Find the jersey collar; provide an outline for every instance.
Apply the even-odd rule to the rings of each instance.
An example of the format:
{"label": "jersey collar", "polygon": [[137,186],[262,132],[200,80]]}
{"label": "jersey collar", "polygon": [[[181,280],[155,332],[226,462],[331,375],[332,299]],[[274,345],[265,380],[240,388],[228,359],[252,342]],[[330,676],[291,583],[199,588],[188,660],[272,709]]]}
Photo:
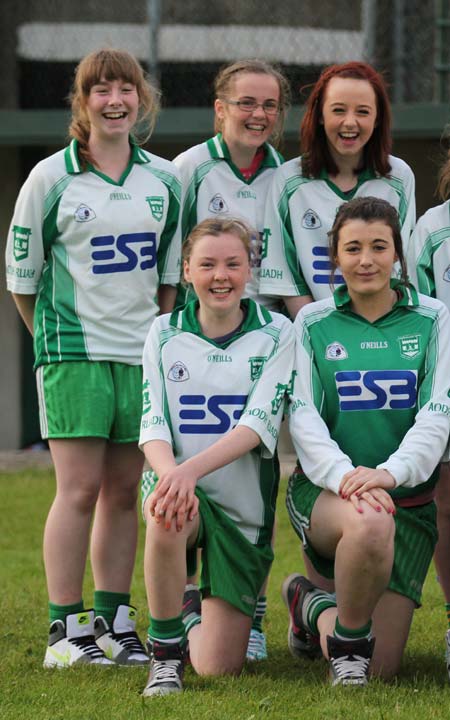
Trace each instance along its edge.
{"label": "jersey collar", "polygon": [[344,192],[331,180],[326,170],[322,169],[318,178],[324,180],[334,193],[344,200],[349,200],[353,198],[360,186],[364,183],[377,177],[376,173],[370,169],[366,169],[359,173],[356,185],[350,192]]}
{"label": "jersey collar", "polygon": [[[218,160],[224,160],[237,169],[233,162],[227,145],[221,133],[218,133],[217,135],[207,141],[206,144],[212,158]],[[262,162],[260,168],[279,167],[282,163],[282,159],[278,152],[268,143],[263,143],[264,153],[264,157]]]}
{"label": "jersey collar", "polygon": [[192,333],[202,338],[208,342],[219,347],[226,347],[232,342],[242,335],[250,331],[260,329],[270,323],[272,319],[271,313],[264,307],[256,303],[251,298],[247,298],[240,301],[246,310],[246,316],[240,331],[233,336],[231,340],[221,345],[219,345],[209,338],[205,337],[202,333],[197,317],[197,312],[199,303],[197,299],[188,303],[182,308],[173,312],[170,319],[170,325],[179,330]]}
{"label": "jersey collar", "polygon": [[[419,304],[417,292],[414,287],[410,285],[406,285],[398,279],[393,278],[390,282],[391,288],[395,290],[398,298],[396,302],[393,306],[392,310],[402,306],[407,307],[414,307]],[[339,310],[349,310],[351,299],[348,292],[347,286],[345,284],[340,286],[335,290],[333,295],[336,307]]]}
{"label": "jersey collar", "polygon": [[[66,169],[68,174],[79,174],[84,172],[79,156],[79,142],[74,138],[66,148],[64,154]],[[131,154],[129,165],[130,168],[133,164],[142,164],[150,162],[150,157],[135,143],[130,138]]]}

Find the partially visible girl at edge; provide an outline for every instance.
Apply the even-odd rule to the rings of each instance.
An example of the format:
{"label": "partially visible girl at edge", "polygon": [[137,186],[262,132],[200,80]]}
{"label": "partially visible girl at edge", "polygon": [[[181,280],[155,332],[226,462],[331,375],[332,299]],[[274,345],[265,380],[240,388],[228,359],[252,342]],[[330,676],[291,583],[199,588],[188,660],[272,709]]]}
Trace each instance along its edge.
{"label": "partially visible girl at edge", "polygon": [[[415,181],[410,167],[402,160],[389,154],[391,149],[391,110],[384,79],[368,64],[359,61],[326,67],[314,86],[308,99],[300,130],[301,156],[287,162],[275,172],[267,198],[265,221],[265,252],[262,259],[260,294],[282,298],[293,319],[301,307],[313,297],[316,301],[331,296],[330,279],[332,266],[328,254],[327,234],[333,224],[338,206],[354,197],[373,196],[383,198],[397,209],[400,220],[404,251],[406,251],[415,220]],[[344,281],[338,272],[333,279],[336,285]]]}
{"label": "partially visible girl at edge", "polygon": [[[340,207],[330,235],[330,258],[345,280],[331,297],[308,305],[299,313],[294,324],[296,339],[295,383],[289,425],[301,466],[289,481],[287,501],[291,522],[317,572],[335,579],[336,595],[328,594],[297,573],[286,578],[282,593],[290,614],[290,646],[295,655],[308,654],[319,645],[328,660],[332,685],[366,685],[369,672],[388,680],[398,673],[415,608],[420,605],[422,588],[432,557],[437,538],[435,505],[433,499],[439,463],[448,442],[450,422],[449,408],[450,316],[442,302],[419,294],[408,284],[397,211],[384,200],[368,197],[355,199]],[[401,264],[401,279],[393,280],[391,275],[394,262]]]}
{"label": "partially visible girl at edge", "polygon": [[[258,593],[268,573],[273,556],[271,542],[279,473],[274,456],[286,392],[291,378],[294,339],[290,320],[242,297],[250,275],[251,230],[237,219],[206,219],[193,230],[184,246],[184,273],[199,299],[155,321],[144,348],[144,398],[140,443],[153,472],[143,475],[143,505],[146,524],[145,574],[150,613],[149,636],[154,653],[144,697],[181,691],[187,636],[191,663],[200,675],[238,674],[243,667]],[[198,547],[202,550],[201,598],[198,588],[183,592],[189,562],[196,557]]]}
{"label": "partially visible girl at edge", "polygon": [[[48,438],[56,475],[56,495],[48,515],[44,537],[44,558],[49,598],[49,635],[44,667],[65,667],[82,663],[101,665],[146,665],[150,661],[136,633],[136,611],[129,602],[137,539],[136,494],[144,460],[138,444],[142,397],[142,351],[148,330],[159,311],[171,311],[175,295],[173,286],[178,282],[181,241],[179,227],[180,183],[175,165],[141,149],[137,143],[137,123],[154,123],[158,107],[157,96],[134,57],[121,50],[105,49],[88,54],[78,65],[72,90],[71,145],[37,164],[19,193],[8,238],[6,257],[8,285],[23,321],[33,335],[42,438]],[[82,594],[89,540],[95,588],[93,609],[85,609]]]}
{"label": "partially visible girl at edge", "polygon": [[[440,299],[450,310],[450,150],[447,159],[440,172],[437,192],[443,203],[428,210],[419,220],[411,237],[408,266],[411,275],[418,290],[424,294]],[[436,488],[437,522],[439,537],[435,552],[434,559],[445,600],[448,627],[445,638],[447,672],[450,680],[450,561],[449,557],[450,537],[450,466],[448,461],[441,464],[439,481]]]}
{"label": "partially visible girl at edge", "polygon": [[[195,225],[207,217],[225,216],[241,218],[253,228],[252,239],[251,275],[244,294],[270,309],[279,309],[278,300],[259,294],[259,277],[263,244],[264,213],[268,189],[275,171],[284,160],[277,150],[282,138],[285,117],[290,103],[290,89],[287,80],[278,69],[265,61],[257,59],[242,59],[222,68],[215,78],[214,87],[215,136],[181,153],[174,161],[180,171],[183,189],[182,234],[185,239]],[[266,643],[262,625],[267,606],[266,583],[261,591],[250,636],[247,659],[260,660],[267,658]],[[176,304],[180,306],[195,296],[191,285],[180,284]]]}

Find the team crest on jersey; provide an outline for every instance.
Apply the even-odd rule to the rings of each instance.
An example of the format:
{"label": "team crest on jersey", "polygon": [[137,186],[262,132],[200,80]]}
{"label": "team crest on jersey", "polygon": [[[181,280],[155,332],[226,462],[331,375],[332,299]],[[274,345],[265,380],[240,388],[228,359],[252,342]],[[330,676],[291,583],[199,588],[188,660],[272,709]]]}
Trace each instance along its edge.
{"label": "team crest on jersey", "polygon": [[400,350],[401,356],[407,359],[411,359],[415,358],[419,354],[421,350],[420,341],[421,335],[409,335],[398,338],[398,341],[400,345]]}
{"label": "team crest on jersey", "polygon": [[317,229],[323,226],[320,219],[316,212],[311,209],[309,209],[304,213],[301,224],[303,228],[310,229]]}
{"label": "team crest on jersey", "polygon": [[148,196],[145,198],[150,208],[152,216],[159,222],[162,220],[164,211],[164,198],[160,196]]}
{"label": "team crest on jersey", "polygon": [[445,270],[443,274],[443,280],[447,282],[450,282],[450,264]]}
{"label": "team crest on jersey", "polygon": [[250,363],[250,376],[252,381],[260,378],[263,368],[264,364],[267,360],[267,356],[254,356],[249,358],[248,362]]}
{"label": "team crest on jersey", "polygon": [[176,382],[183,382],[189,379],[190,377],[188,369],[182,361],[176,361],[171,367],[168,372],[167,377],[170,380]]}
{"label": "team crest on jersey", "polygon": [[24,260],[28,257],[29,251],[29,237],[32,233],[31,228],[26,228],[19,226],[13,226],[14,242],[14,257],[16,261]]}
{"label": "team crest on jersey", "polygon": [[90,207],[83,203],[81,203],[76,209],[74,214],[74,218],[76,222],[88,222],[96,218],[96,214]]}
{"label": "team crest on jersey", "polygon": [[148,380],[146,380],[143,384],[143,404],[142,413],[143,415],[149,412],[150,411],[152,406],[150,397],[149,388],[150,384]]}
{"label": "team crest on jersey", "polygon": [[325,359],[330,360],[342,360],[348,358],[348,354],[345,348],[341,343],[337,342],[333,342],[327,346],[325,353]]}
{"label": "team crest on jersey", "polygon": [[217,214],[224,213],[228,212],[228,206],[223,198],[220,194],[216,194],[210,201],[208,208],[210,212]]}

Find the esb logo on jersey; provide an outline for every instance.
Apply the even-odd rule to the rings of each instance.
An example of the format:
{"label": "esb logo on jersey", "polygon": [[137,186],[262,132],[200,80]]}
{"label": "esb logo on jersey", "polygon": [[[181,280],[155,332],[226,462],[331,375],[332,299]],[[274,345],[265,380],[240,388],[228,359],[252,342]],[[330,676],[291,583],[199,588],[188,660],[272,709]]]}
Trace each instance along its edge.
{"label": "esb logo on jersey", "polygon": [[183,434],[222,434],[227,432],[235,421],[239,420],[247,400],[247,395],[213,395],[208,398],[203,395],[181,395],[179,401],[182,407],[179,411],[179,420],[184,421],[189,420],[194,422],[187,423],[183,422],[179,424],[179,431]]}
{"label": "esb logo on jersey", "polygon": [[[313,276],[313,282],[316,284],[325,284],[329,285],[332,279],[331,274],[333,266],[330,260],[329,255],[328,248],[324,246],[314,246],[312,249],[313,258],[312,262]],[[337,272],[335,272],[333,281],[335,285],[342,284],[344,281],[343,276]]]}
{"label": "esb logo on jersey", "polygon": [[355,411],[389,409],[408,409],[416,406],[417,396],[417,370],[371,370],[367,371],[342,371],[334,373],[339,400],[340,411]]}
{"label": "esb logo on jersey", "polygon": [[99,236],[91,238],[91,247],[107,249],[94,249],[91,256],[94,263],[92,267],[93,274],[106,274],[132,271],[137,267],[138,263],[141,270],[149,269],[154,267],[157,259],[156,236],[154,232],[122,233],[117,238],[112,235]]}

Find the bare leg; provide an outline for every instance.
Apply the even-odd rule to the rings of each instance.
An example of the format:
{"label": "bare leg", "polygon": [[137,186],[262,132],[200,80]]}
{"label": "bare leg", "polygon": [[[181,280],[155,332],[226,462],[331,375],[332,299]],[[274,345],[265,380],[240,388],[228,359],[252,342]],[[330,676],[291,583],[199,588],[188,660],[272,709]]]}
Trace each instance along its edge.
{"label": "bare leg", "polygon": [[[350,629],[360,628],[369,621],[379,600],[386,588],[391,574],[393,560],[395,525],[392,517],[384,511],[379,513],[364,503],[364,513],[358,513],[350,502],[343,500],[330,492],[324,491],[315,503],[311,518],[311,525],[307,533],[309,539],[315,550],[325,557],[335,558],[336,597],[339,619],[342,624]],[[326,634],[330,634],[331,624],[337,615],[331,609],[322,613],[319,619],[319,626],[322,650],[327,658]]]}
{"label": "bare leg", "polygon": [[410,599],[397,593],[387,590],[380,599],[373,615],[372,633],[376,639],[374,654],[371,665],[371,674],[380,677],[385,680],[390,680],[398,673],[409,633],[415,607],[415,603]]}
{"label": "bare leg", "polygon": [[198,515],[194,520],[186,522],[181,531],[177,532],[174,526],[170,530],[166,530],[163,522],[157,523],[147,510],[146,515],[147,526],[144,562],[146,587],[149,607],[151,616],[162,620],[176,617],[181,614],[184,590],[186,579],[186,548],[197,538],[199,523]]}
{"label": "bare leg", "polygon": [[56,472],[56,495],[48,515],[44,535],[44,560],[50,601],[56,604],[63,605],[79,602],[82,596],[82,586],[88,548],[90,524],[100,487],[106,443],[102,439],[84,438],[65,440],[50,440],[49,444]]}
{"label": "bare leg", "polygon": [[130,589],[137,543],[137,511],[136,502],[138,485],[143,466],[144,456],[135,443],[120,444],[116,443],[107,443],[101,487],[96,506],[91,539],[91,560],[96,588],[100,590],[128,593]]}
{"label": "bare leg", "polygon": [[436,490],[437,520],[437,526],[439,535],[439,539],[435,549],[434,559],[438,574],[440,583],[446,603],[450,603],[450,561],[449,557],[450,537],[450,463],[442,463],[440,467],[440,475]]}
{"label": "bare leg", "polygon": [[252,619],[219,597],[211,597],[203,600],[202,605],[202,620],[201,624],[194,626],[189,634],[190,658],[195,671],[201,675],[208,675],[239,674],[244,664]]}

